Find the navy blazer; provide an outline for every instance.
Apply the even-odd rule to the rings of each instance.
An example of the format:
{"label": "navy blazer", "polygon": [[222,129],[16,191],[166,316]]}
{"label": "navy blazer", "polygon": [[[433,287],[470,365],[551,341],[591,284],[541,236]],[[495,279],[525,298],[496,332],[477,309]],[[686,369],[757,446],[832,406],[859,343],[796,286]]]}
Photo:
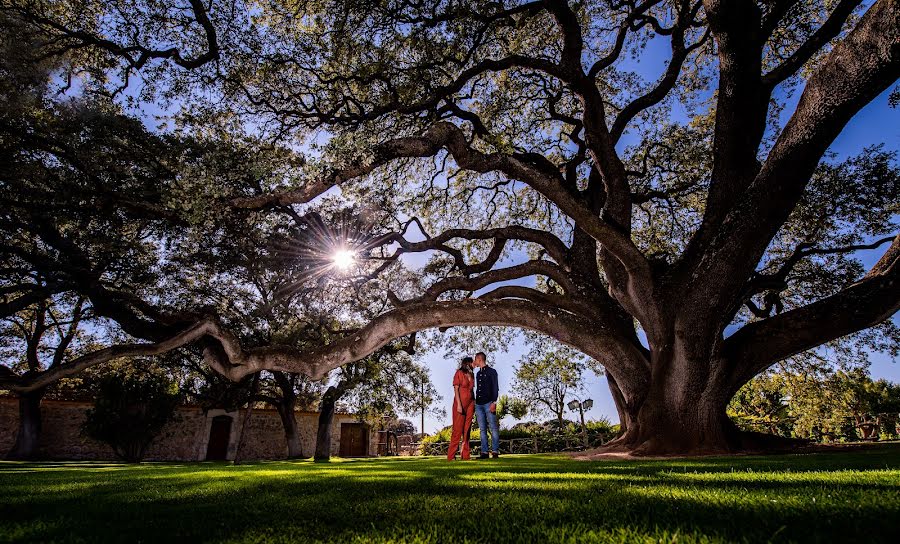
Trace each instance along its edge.
{"label": "navy blazer", "polygon": [[476,378],[476,396],[475,400],[476,404],[485,404],[492,403],[497,401],[499,392],[498,375],[494,369],[486,365],[478,371]]}

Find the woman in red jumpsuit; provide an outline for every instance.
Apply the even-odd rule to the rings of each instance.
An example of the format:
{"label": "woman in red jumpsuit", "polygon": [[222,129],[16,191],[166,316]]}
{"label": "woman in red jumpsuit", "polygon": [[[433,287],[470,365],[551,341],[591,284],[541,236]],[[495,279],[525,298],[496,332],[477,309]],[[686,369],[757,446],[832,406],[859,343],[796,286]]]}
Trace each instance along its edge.
{"label": "woman in red jumpsuit", "polygon": [[475,406],[473,389],[475,384],[474,373],[472,369],[473,359],[467,356],[462,359],[459,369],[455,372],[453,380],[454,391],[452,432],[448,455],[448,460],[454,460],[458,447],[462,441],[461,456],[463,460],[470,460],[469,434]]}

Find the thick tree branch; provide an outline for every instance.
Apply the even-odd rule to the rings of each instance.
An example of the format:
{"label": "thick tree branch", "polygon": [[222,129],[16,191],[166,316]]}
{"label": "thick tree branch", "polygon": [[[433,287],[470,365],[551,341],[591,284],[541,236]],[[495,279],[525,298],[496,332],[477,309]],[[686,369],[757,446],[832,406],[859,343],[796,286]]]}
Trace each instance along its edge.
{"label": "thick tree branch", "polygon": [[900,234],[882,257],[864,278],[833,295],[811,304],[746,325],[726,340],[723,346],[725,355],[731,360],[735,370],[734,386],[738,387],[766,368],[779,361],[832,340],[864,329],[888,319],[900,309]]}
{"label": "thick tree branch", "polygon": [[796,206],[824,152],[854,115],[900,76],[900,7],[897,0],[879,0],[865,14],[851,33],[834,47],[811,77],[791,118],[777,140],[758,175],[718,228],[690,274],[692,284],[697,286],[692,303],[699,301],[714,308],[728,308],[740,303],[742,288],[762,257],[771,240]]}
{"label": "thick tree branch", "polygon": [[451,291],[458,291],[473,292],[495,283],[532,276],[543,275],[552,279],[570,292],[574,289],[570,279],[557,267],[548,261],[534,260],[522,264],[488,271],[475,277],[454,276],[439,281],[428,288],[423,296],[415,302],[435,301],[441,294]]}
{"label": "thick tree branch", "polygon": [[702,234],[716,226],[741,192],[752,180],[758,170],[757,152],[764,133],[769,97],[761,82],[762,68],[762,55],[765,38],[760,28],[761,14],[756,2],[749,0],[704,0],[704,6],[711,31],[716,41],[719,60],[719,72],[713,145],[713,162],[708,200],[704,220],[696,240],[703,240]]}
{"label": "thick tree branch", "polygon": [[499,287],[480,296],[478,298],[487,300],[510,299],[521,299],[549,306],[557,306],[575,315],[584,316],[598,316],[603,314],[600,309],[593,305],[569,296],[544,292],[528,287],[513,285],[508,285]]}
{"label": "thick tree branch", "polygon": [[201,338],[208,333],[219,331],[218,325],[213,320],[203,320],[175,335],[158,343],[138,344],[120,344],[101,349],[60,364],[42,372],[23,376],[19,376],[4,366],[0,366],[0,387],[8,389],[16,393],[24,393],[45,387],[65,377],[71,376],[87,368],[106,362],[125,357],[141,357],[157,355],[176,349]]}
{"label": "thick tree branch", "polygon": [[583,39],[579,21],[577,16],[569,6],[567,1],[560,1],[550,0],[546,6],[556,21],[562,35],[562,49],[559,66],[565,73],[563,80],[570,82],[584,75],[581,59],[583,48]]}
{"label": "thick tree branch", "polygon": [[487,325],[520,327],[544,333],[564,343],[574,346],[602,363],[610,372],[623,377],[628,376],[628,391],[623,391],[630,400],[640,398],[649,377],[647,363],[639,348],[622,335],[616,327],[578,317],[558,308],[521,300],[493,300],[468,299],[459,301],[445,301],[414,304],[393,310],[374,319],[359,331],[327,345],[308,350],[300,350],[287,346],[269,346],[244,350],[235,336],[224,330],[209,333],[218,343],[205,346],[204,357],[209,365],[233,381],[261,370],[273,370],[302,373],[314,379],[320,379],[333,369],[365,357],[397,338],[427,328],[469,325]]}

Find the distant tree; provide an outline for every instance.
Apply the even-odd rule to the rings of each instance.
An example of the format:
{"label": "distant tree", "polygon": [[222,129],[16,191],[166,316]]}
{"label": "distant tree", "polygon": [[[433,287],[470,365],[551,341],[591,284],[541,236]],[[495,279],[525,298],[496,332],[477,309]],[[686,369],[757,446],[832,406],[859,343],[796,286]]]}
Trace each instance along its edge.
{"label": "distant tree", "polygon": [[414,423],[407,419],[398,419],[388,425],[388,429],[398,435],[416,435],[416,427]]}
{"label": "distant tree", "polygon": [[828,379],[827,386],[835,398],[838,409],[834,415],[851,421],[860,439],[877,439],[885,418],[895,423],[897,414],[900,409],[900,385],[894,384],[882,379],[876,381],[871,378],[866,370],[857,368],[847,371],[839,371]]}
{"label": "distant tree", "polygon": [[730,417],[743,426],[753,430],[763,430],[775,435],[789,436],[792,425],[789,415],[788,396],[785,390],[784,378],[777,374],[771,373],[758,376],[740,389],[730,403],[727,412]]}
{"label": "distant tree", "polygon": [[161,374],[135,371],[108,374],[99,385],[99,391],[93,408],[87,412],[83,430],[88,437],[109,444],[118,457],[131,463],[140,461],[152,441],[173,417],[180,398],[176,384]]}
{"label": "distant tree", "polygon": [[567,400],[574,394],[584,389],[584,374],[587,369],[584,357],[570,349],[558,345],[554,347],[538,346],[520,361],[516,370],[513,386],[514,393],[526,402],[529,409],[534,414],[545,412],[553,413],[562,428]]}
{"label": "distant tree", "polygon": [[288,458],[308,457],[308,453],[302,451],[299,429],[295,413],[297,409],[310,410],[320,401],[324,385],[320,382],[313,382],[305,376],[277,371],[262,373],[270,375],[261,381],[262,390],[255,398],[263,401],[274,407],[278,413],[283,427],[288,450]]}
{"label": "distant tree", "polygon": [[[35,376],[58,367],[86,348],[90,343],[90,337],[83,332],[82,322],[90,319],[91,312],[83,297],[67,294],[52,295],[44,294],[34,303],[10,315],[0,316],[0,359],[11,372],[26,376]],[[30,459],[36,455],[41,429],[41,402],[48,390],[49,384],[29,391],[18,392],[19,411],[18,428],[15,444],[7,454],[7,459]],[[34,289],[39,292],[46,283],[38,276],[34,282]]]}
{"label": "distant tree", "polygon": [[773,434],[819,440],[835,440],[874,439],[878,437],[879,431],[891,435],[896,433],[897,416],[900,411],[900,386],[882,379],[872,380],[865,366],[849,369],[807,368],[801,373],[796,368],[782,369],[758,376],[739,390],[729,406],[729,415],[742,425],[755,430],[763,429]]}
{"label": "distant tree", "polygon": [[361,360],[341,367],[335,374],[335,382],[324,391],[320,405],[320,412],[315,457],[319,461],[327,461],[330,457],[332,421],[337,403],[343,400],[360,418],[381,430],[397,419],[397,413],[414,413],[420,405],[421,380],[425,380],[426,390],[433,389],[426,371],[414,362],[402,346],[394,344]]}
{"label": "distant tree", "polygon": [[431,379],[427,368],[417,366],[415,370],[410,372],[408,388],[412,395],[407,404],[409,409],[409,414],[415,413],[419,415],[419,431],[424,437],[425,431],[425,417],[428,412],[437,417],[444,417],[443,412],[443,408],[435,406],[443,398],[437,391]]}
{"label": "distant tree", "polygon": [[185,396],[191,398],[206,410],[213,409],[237,410],[251,402],[268,404],[277,411],[282,424],[289,459],[309,456],[307,452],[303,452],[296,415],[297,410],[315,410],[318,404],[325,386],[321,382],[313,381],[306,376],[275,371],[261,371],[257,394],[251,393],[252,376],[248,376],[238,382],[231,381],[202,364],[202,360],[195,356],[187,356],[180,362],[187,371],[182,387]]}
{"label": "distant tree", "polygon": [[521,399],[504,394],[499,397],[497,402],[496,411],[498,420],[501,421],[507,416],[511,416],[516,419],[520,420],[526,416],[528,412],[528,403]]}

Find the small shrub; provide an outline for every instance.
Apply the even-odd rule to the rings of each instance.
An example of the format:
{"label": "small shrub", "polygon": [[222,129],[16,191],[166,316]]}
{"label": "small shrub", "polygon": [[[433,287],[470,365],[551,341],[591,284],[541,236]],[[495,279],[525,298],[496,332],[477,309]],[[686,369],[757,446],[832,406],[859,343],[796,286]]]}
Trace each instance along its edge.
{"label": "small shrub", "polygon": [[587,421],[585,425],[588,432],[593,433],[597,433],[616,434],[618,431],[618,425],[614,425],[606,418],[601,416],[599,419]]}
{"label": "small shrub", "polygon": [[436,433],[425,437],[421,440],[423,444],[431,444],[439,442],[448,442],[451,438],[452,426],[447,426]]}

